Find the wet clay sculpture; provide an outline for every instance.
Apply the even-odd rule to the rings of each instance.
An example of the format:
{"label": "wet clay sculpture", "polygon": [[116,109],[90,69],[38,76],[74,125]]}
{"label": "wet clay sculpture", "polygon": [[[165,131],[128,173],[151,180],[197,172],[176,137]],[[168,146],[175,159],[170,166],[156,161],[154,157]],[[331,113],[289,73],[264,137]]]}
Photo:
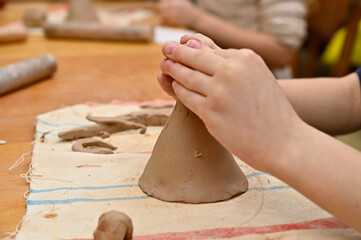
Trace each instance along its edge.
{"label": "wet clay sculpture", "polygon": [[108,137],[113,133],[133,129],[141,129],[140,133],[145,133],[147,126],[164,126],[169,117],[172,108],[165,108],[163,109],[145,110],[128,114],[111,117],[97,117],[89,115],[88,114],[87,119],[91,121],[98,123],[97,124],[85,127],[72,129],[58,133],[58,137],[67,140],[71,140],[81,138],[87,138],[95,136],[99,136],[104,138]]}
{"label": "wet clay sculpture", "polygon": [[46,55],[34,58],[21,62],[13,64],[0,68],[0,95],[1,95],[10,91],[29,84],[40,80],[50,76],[56,71],[57,67],[57,63],[55,59],[51,54]]}
{"label": "wet clay sculpture", "polygon": [[22,41],[26,40],[27,36],[27,32],[25,27],[22,25],[16,24],[12,24],[4,27],[0,27],[0,44],[3,43],[11,42]]}
{"label": "wet clay sculpture", "polygon": [[75,142],[72,146],[72,151],[77,152],[84,152],[96,154],[113,154],[113,150],[116,150],[116,147],[109,144],[96,139],[88,138],[84,139],[82,139]]}
{"label": "wet clay sculpture", "polygon": [[85,23],[94,22],[98,22],[98,19],[92,5],[92,1],[90,0],[69,0],[69,8],[67,17],[67,21],[70,22],[87,22]]}
{"label": "wet clay sculpture", "polygon": [[248,190],[248,183],[247,179],[237,164],[231,153],[218,143],[208,132],[202,121],[178,100],[175,108],[159,137],[156,143],[151,156],[139,181],[140,188],[147,194],[161,200],[173,202],[196,203],[206,203],[227,200]]}
{"label": "wet clay sculpture", "polygon": [[46,20],[47,16],[46,12],[44,10],[38,9],[29,9],[27,10],[26,10],[23,16],[23,22],[26,27],[41,27]]}
{"label": "wet clay sculpture", "polygon": [[103,213],[100,217],[98,222],[98,226],[93,235],[95,240],[128,240],[132,239],[133,229],[133,225],[131,220],[126,214],[116,211],[108,211],[110,212]]}

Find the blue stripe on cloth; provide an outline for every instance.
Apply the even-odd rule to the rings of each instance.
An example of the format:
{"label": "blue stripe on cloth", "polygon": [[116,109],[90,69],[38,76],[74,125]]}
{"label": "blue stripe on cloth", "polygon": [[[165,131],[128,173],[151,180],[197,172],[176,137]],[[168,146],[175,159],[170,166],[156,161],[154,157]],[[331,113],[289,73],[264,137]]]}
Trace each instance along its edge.
{"label": "blue stripe on cloth", "polygon": [[[35,205],[50,205],[65,204],[79,202],[98,202],[113,201],[134,200],[148,199],[153,197],[147,196],[136,196],[132,197],[108,198],[100,199],[84,198],[62,199],[60,200],[27,200],[26,202],[28,206]],[[248,189],[248,191],[257,190],[267,190],[265,191],[272,190],[279,190],[292,188],[290,186],[286,185],[284,186],[280,186],[264,187],[256,187]]]}
{"label": "blue stripe on cloth", "polygon": [[248,189],[248,191],[257,190],[276,190],[287,189],[292,188],[288,185],[283,185],[285,186],[279,186],[263,187],[255,187]]}
{"label": "blue stripe on cloth", "polygon": [[[127,184],[123,185],[119,185],[101,186],[95,186],[75,187],[65,187],[46,189],[30,189],[30,193],[40,193],[56,191],[67,190],[96,190],[105,189],[122,188],[139,187],[139,185],[137,184]],[[254,172],[256,173],[252,173],[245,176],[248,178],[249,178],[261,175],[267,175],[271,176],[270,174],[263,172]]]}
{"label": "blue stripe on cloth", "polygon": [[264,175],[273,176],[268,173],[264,172],[259,171],[261,172],[256,172],[246,175],[247,178],[249,178],[261,175]]}
{"label": "blue stripe on cloth", "polygon": [[127,184],[125,185],[113,185],[107,186],[89,187],[66,187],[47,189],[30,189],[30,193],[40,193],[56,191],[67,190],[96,190],[103,189],[122,188],[126,188],[135,187],[139,187],[139,185],[137,184]]}
{"label": "blue stripe on cloth", "polygon": [[48,205],[65,204],[79,202],[96,202],[113,201],[130,200],[134,200],[147,199],[152,198],[149,196],[136,196],[132,197],[128,197],[110,198],[99,199],[85,198],[75,198],[71,199],[53,200],[27,200],[26,203],[28,206],[35,205]]}
{"label": "blue stripe on cloth", "polygon": [[[36,134],[43,134],[46,132],[44,131],[36,130]],[[46,134],[49,135],[57,136],[58,134],[53,132],[49,132],[49,133]]]}
{"label": "blue stripe on cloth", "polygon": [[69,122],[71,123],[51,123],[41,119],[38,116],[37,121],[45,125],[54,127],[58,127],[73,126],[82,127],[86,127],[87,125],[75,123]]}

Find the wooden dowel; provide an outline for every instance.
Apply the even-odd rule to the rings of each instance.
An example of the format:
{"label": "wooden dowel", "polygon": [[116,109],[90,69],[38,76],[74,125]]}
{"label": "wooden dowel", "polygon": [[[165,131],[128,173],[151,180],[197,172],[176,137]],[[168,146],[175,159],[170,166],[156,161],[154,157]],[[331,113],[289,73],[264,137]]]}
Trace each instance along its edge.
{"label": "wooden dowel", "polygon": [[0,43],[11,42],[17,41],[21,41],[25,40],[27,36],[27,32],[25,27],[21,25],[13,24],[8,26],[2,27],[0,29]]}

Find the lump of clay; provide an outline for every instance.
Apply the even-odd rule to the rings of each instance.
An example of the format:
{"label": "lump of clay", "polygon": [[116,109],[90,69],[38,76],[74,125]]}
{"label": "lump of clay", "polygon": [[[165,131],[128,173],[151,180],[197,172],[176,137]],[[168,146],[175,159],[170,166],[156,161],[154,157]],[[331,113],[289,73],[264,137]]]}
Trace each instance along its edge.
{"label": "lump of clay", "polygon": [[23,22],[26,27],[41,27],[46,20],[47,16],[46,12],[40,9],[27,9],[23,16]]}
{"label": "lump of clay", "polygon": [[79,128],[75,128],[70,130],[64,131],[58,133],[58,137],[63,139],[66,140],[70,140],[89,137],[98,136],[105,138],[110,136],[110,134],[117,132],[133,129],[141,129],[140,133],[145,133],[146,129],[147,128],[143,125],[139,124],[125,121],[118,124],[98,124],[90,126]]}
{"label": "lump of clay", "polygon": [[96,154],[113,154],[113,150],[117,149],[116,148],[116,147],[109,144],[96,139],[88,138],[84,139],[82,139],[75,142],[72,146],[72,150],[75,152],[84,152]]}
{"label": "lump of clay", "polygon": [[67,19],[68,22],[98,22],[98,19],[93,8],[91,0],[69,0],[69,7]]}
{"label": "lump of clay", "polygon": [[98,226],[93,235],[95,240],[131,240],[133,232],[133,227],[131,219],[125,214],[117,211],[108,211],[110,212],[103,213],[100,217],[98,222]]}
{"label": "lump of clay", "polygon": [[246,177],[237,164],[231,153],[222,146],[210,135],[202,121],[193,113],[178,101],[174,110],[159,137],[154,147],[153,152],[139,180],[140,188],[147,194],[161,200],[173,202],[198,203],[206,203],[227,200],[248,190],[248,182]]}
{"label": "lump of clay", "polygon": [[128,122],[132,122],[146,126],[164,126],[166,122],[167,122],[172,110],[172,108],[161,108],[157,109],[148,109],[136,112],[130,113],[125,115],[121,115],[113,117],[97,117],[90,115],[87,116],[87,119],[94,122],[101,124],[121,124],[121,123],[126,121]]}
{"label": "lump of clay", "polygon": [[171,112],[171,108],[166,108],[162,109],[148,109],[141,111],[113,117],[101,117],[89,115],[88,114],[87,119],[91,121],[98,123],[97,124],[85,127],[78,128],[74,128],[69,130],[58,133],[58,137],[67,140],[71,140],[81,138],[87,138],[95,136],[99,136],[104,138],[109,136],[113,133],[133,129],[141,129],[140,132],[142,135],[146,130],[146,126],[164,126],[168,119]]}

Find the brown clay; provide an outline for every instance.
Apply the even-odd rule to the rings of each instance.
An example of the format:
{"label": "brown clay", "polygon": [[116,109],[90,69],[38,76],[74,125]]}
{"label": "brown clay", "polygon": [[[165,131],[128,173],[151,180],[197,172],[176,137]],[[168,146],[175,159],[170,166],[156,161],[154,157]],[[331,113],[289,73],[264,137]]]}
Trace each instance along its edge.
{"label": "brown clay", "polygon": [[128,122],[123,122],[119,124],[108,125],[106,124],[97,124],[90,126],[80,128],[76,128],[65,131],[60,132],[58,133],[58,137],[63,139],[66,140],[72,140],[82,138],[86,138],[90,137],[97,136],[104,138],[106,138],[110,136],[110,134],[117,132],[133,129],[141,129],[140,133],[144,134],[146,130],[145,126],[135,123],[130,122],[126,121]]}
{"label": "brown clay", "polygon": [[97,17],[94,9],[92,5],[92,0],[69,0],[69,7],[67,19],[68,22],[87,22],[85,23],[94,22],[98,22],[98,18]]}
{"label": "brown clay", "polygon": [[102,138],[108,137],[113,133],[127,130],[132,129],[141,129],[140,133],[143,134],[146,130],[146,126],[164,126],[168,119],[171,111],[172,110],[168,108],[166,109],[145,110],[124,115],[121,115],[113,117],[99,117],[88,115],[87,118],[89,120],[98,123],[94,125],[81,128],[76,128],[61,132],[58,135],[58,137],[67,140],[97,136],[104,137]]}
{"label": "brown clay", "polygon": [[142,105],[139,107],[146,109],[162,109],[167,108],[165,109],[169,108],[172,109],[174,108],[174,104],[166,104],[164,105]]}
{"label": "brown clay", "polygon": [[131,220],[126,214],[116,211],[108,211],[110,212],[103,213],[100,217],[98,222],[98,226],[93,235],[95,240],[129,240],[132,238],[133,230],[133,225]]}
{"label": "brown clay", "polygon": [[45,11],[40,9],[30,9],[26,10],[23,16],[23,19],[22,19],[25,26],[30,27],[41,27],[46,20],[47,15]]}
{"label": "brown clay", "polygon": [[98,154],[113,154],[113,151],[111,151],[116,149],[117,148],[109,144],[96,139],[86,138],[87,139],[82,139],[75,142],[72,146],[72,150],[75,152],[84,152]]}
{"label": "brown clay", "polygon": [[231,153],[218,143],[208,132],[202,121],[179,101],[178,101],[170,117],[168,122],[161,133],[156,143],[151,156],[139,181],[140,188],[147,194],[161,200],[173,202],[198,203],[204,203],[221,201],[229,199],[247,191],[248,187],[248,183],[247,179],[235,161]]}
{"label": "brown clay", "polygon": [[149,25],[139,25],[119,27],[113,26],[104,25],[97,23],[70,22],[69,22],[70,23],[60,24],[45,23],[43,28],[46,36],[50,38],[63,38],[80,39],[101,40],[140,41],[147,42],[151,42],[153,39],[153,27]]}
{"label": "brown clay", "polygon": [[113,117],[97,117],[89,115],[87,117],[88,120],[98,123],[105,124],[118,124],[127,121],[136,123],[141,124],[145,126],[164,126],[168,119],[171,113],[172,109],[173,108],[161,108],[159,109],[148,109],[124,115],[121,115]]}

